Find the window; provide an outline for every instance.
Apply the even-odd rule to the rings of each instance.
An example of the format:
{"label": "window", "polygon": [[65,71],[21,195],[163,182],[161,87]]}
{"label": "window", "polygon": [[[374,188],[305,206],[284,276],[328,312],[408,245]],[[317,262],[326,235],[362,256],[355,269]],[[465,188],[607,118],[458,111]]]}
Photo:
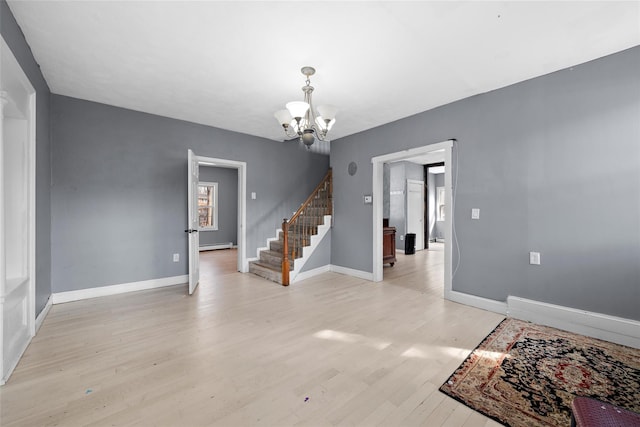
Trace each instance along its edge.
{"label": "window", "polygon": [[444,221],[445,219],[445,187],[438,187],[436,188],[437,200],[436,206],[437,208],[437,221]]}
{"label": "window", "polygon": [[201,230],[218,230],[218,182],[200,182],[198,185],[198,206],[199,226]]}

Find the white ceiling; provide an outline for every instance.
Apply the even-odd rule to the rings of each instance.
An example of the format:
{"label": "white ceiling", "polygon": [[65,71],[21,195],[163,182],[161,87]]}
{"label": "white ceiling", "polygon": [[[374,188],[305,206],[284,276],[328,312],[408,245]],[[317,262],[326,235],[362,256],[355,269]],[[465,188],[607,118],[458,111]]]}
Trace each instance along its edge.
{"label": "white ceiling", "polygon": [[331,135],[333,140],[454,101],[565,68],[640,44],[640,3],[636,1],[549,2],[367,1],[278,2],[156,1],[8,1],[51,89],[55,93],[209,125],[278,140],[284,137],[272,114],[290,100],[301,100],[304,78],[299,70],[306,64],[318,69],[312,80],[315,104],[330,103],[341,108]]}

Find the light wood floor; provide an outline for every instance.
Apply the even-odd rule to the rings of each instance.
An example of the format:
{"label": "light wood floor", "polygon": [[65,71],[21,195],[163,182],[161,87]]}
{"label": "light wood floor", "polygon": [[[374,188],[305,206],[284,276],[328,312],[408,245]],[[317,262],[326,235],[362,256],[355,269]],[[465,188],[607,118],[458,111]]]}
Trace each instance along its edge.
{"label": "light wood floor", "polygon": [[442,251],[424,251],[408,256],[400,255],[395,267],[385,267],[385,281],[376,283],[328,272],[285,288],[252,275],[234,272],[236,251],[231,250],[203,253],[201,284],[196,294],[189,298],[185,285],[69,303],[54,306],[7,384],[0,389],[1,426],[156,425],[160,426],[239,425],[353,425],[490,426],[499,425],[439,392],[438,388],[467,355],[502,319],[500,315],[442,300]]}

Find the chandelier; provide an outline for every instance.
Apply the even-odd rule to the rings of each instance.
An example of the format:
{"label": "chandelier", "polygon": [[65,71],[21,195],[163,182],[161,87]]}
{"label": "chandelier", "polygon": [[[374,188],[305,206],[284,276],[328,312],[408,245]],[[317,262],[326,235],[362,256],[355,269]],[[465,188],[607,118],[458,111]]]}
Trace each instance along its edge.
{"label": "chandelier", "polygon": [[337,107],[330,105],[322,105],[317,108],[317,114],[312,103],[312,94],[314,89],[310,84],[310,77],[317,71],[312,67],[306,66],[301,69],[302,74],[306,76],[306,80],[305,84],[302,88],[304,95],[304,101],[293,101],[286,104],[286,109],[277,111],[274,115],[283,128],[286,135],[290,138],[298,137],[301,142],[308,148],[313,144],[316,138],[321,141],[328,141],[327,134],[335,122],[335,116],[337,112]]}

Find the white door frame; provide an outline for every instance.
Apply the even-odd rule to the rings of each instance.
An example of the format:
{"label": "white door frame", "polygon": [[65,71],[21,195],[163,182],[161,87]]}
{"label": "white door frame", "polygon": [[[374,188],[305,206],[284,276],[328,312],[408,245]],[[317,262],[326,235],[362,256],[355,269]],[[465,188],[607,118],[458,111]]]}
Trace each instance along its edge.
{"label": "white door frame", "polygon": [[452,157],[453,139],[442,142],[378,156],[372,158],[373,169],[372,178],[373,210],[373,282],[380,282],[383,278],[383,233],[383,167],[384,163],[397,161],[439,150],[444,149],[445,161],[445,216],[444,281],[444,298],[448,300],[452,289],[452,239],[453,235],[452,228]]}
{"label": "white door frame", "polygon": [[248,272],[248,263],[246,255],[246,182],[247,166],[246,162],[215,158],[195,155],[194,157],[198,165],[238,169],[238,209],[237,228],[238,249],[237,271],[244,273]]}
{"label": "white door frame", "polygon": [[[27,258],[29,279],[26,316],[29,341],[35,334],[36,324],[35,301],[36,266],[36,109],[36,91],[17,61],[2,36],[0,36],[0,54],[2,65],[0,72],[10,76],[15,84],[27,94],[26,118],[27,122],[26,160],[28,198],[27,205],[28,227],[28,245]],[[4,357],[4,303],[6,280],[5,249],[4,237],[2,237],[0,244],[0,298],[0,340],[0,385],[5,384],[20,359],[11,362],[13,366],[6,369]],[[4,177],[0,177],[0,235],[4,236],[5,221],[4,214],[5,208]],[[10,101],[11,97],[11,90],[16,87],[6,88],[0,87],[0,104]],[[0,165],[4,160],[3,126],[0,124]],[[4,122],[3,105],[0,105],[0,123]],[[26,349],[28,343],[20,351],[21,356]],[[2,374],[7,371],[6,377]],[[0,83],[4,80],[0,77]],[[2,93],[3,89],[8,91]]]}

